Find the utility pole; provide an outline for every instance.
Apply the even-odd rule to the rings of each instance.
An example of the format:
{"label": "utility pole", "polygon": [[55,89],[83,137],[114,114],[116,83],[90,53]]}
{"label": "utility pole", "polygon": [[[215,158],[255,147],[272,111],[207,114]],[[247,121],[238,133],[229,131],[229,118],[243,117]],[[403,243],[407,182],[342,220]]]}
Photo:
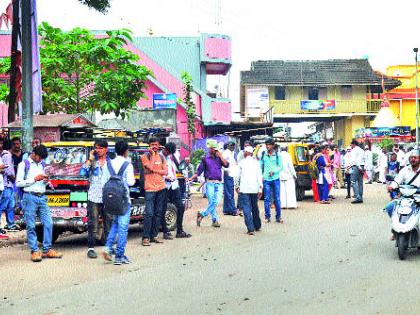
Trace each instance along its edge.
{"label": "utility pole", "polygon": [[27,152],[31,152],[31,142],[33,138],[33,96],[32,89],[33,91],[32,72],[32,25],[31,21],[32,9],[32,0],[25,0],[21,2],[22,26],[22,135],[23,149]]}

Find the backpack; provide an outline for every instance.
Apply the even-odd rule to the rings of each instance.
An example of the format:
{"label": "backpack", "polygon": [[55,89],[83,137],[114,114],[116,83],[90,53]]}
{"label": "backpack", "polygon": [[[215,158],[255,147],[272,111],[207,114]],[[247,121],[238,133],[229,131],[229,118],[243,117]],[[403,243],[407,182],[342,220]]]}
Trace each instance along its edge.
{"label": "backpack", "polygon": [[308,169],[310,177],[314,180],[318,179],[319,175],[319,170],[317,165],[317,161],[319,157],[319,156],[315,158],[308,164]]}
{"label": "backpack", "polygon": [[[266,151],[263,151],[261,156],[262,166],[262,172],[264,175],[264,168],[265,166],[264,159]],[[278,167],[279,165],[279,159],[278,152],[276,152],[276,163]]]}
{"label": "backpack", "polygon": [[130,162],[125,161],[119,170],[118,174],[116,174],[111,164],[111,160],[109,158],[107,161],[107,165],[110,175],[111,175],[109,179],[105,184],[103,188],[103,199],[104,211],[112,215],[123,215],[127,212],[128,208],[129,201],[128,192],[122,177]]}

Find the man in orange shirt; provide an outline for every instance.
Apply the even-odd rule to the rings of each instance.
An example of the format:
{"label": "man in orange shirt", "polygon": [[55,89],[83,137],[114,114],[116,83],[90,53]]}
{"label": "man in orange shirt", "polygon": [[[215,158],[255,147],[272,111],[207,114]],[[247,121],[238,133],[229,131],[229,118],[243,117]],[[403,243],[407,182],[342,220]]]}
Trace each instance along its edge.
{"label": "man in orange shirt", "polygon": [[159,243],[164,243],[157,238],[159,226],[164,207],[166,207],[165,201],[166,199],[166,186],[164,178],[167,175],[168,171],[166,162],[163,156],[158,152],[160,144],[158,139],[153,137],[149,141],[149,152],[141,156],[142,163],[144,168],[145,186],[145,214],[143,234],[142,245],[145,246],[150,246],[150,242]]}

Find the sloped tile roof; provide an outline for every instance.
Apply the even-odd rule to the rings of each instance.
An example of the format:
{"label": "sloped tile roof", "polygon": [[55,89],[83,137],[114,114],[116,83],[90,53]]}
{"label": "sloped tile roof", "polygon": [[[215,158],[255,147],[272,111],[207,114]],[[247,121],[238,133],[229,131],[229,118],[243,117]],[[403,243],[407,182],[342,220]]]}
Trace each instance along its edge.
{"label": "sloped tile roof", "polygon": [[[87,121],[87,125],[91,127],[95,126],[90,120],[81,114],[49,114],[45,115],[33,115],[33,127],[59,127],[64,126],[71,122],[75,119],[79,117]],[[21,127],[23,122],[19,119],[9,124],[9,127]]]}
{"label": "sloped tile roof", "polygon": [[[366,85],[381,86],[382,75],[374,71],[369,63],[367,59],[335,59],[333,60],[312,60],[294,61],[272,60],[262,60],[252,62],[250,71],[241,71],[241,84],[246,85],[288,85],[311,86],[340,85]],[[384,81],[386,88],[393,88],[401,84],[400,81],[384,76]]]}

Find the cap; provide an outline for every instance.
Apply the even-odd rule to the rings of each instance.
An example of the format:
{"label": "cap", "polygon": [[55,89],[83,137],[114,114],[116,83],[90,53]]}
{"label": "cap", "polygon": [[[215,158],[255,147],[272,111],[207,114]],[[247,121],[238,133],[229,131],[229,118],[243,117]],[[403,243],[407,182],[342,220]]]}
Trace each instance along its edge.
{"label": "cap", "polygon": [[244,148],[244,152],[253,153],[254,150],[252,146],[248,146]]}
{"label": "cap", "polygon": [[413,156],[420,156],[420,150],[416,149],[412,150],[410,153],[410,157]]}
{"label": "cap", "polygon": [[214,139],[211,139],[207,140],[206,144],[207,148],[216,150],[220,150],[219,149],[217,141],[213,140]]}

